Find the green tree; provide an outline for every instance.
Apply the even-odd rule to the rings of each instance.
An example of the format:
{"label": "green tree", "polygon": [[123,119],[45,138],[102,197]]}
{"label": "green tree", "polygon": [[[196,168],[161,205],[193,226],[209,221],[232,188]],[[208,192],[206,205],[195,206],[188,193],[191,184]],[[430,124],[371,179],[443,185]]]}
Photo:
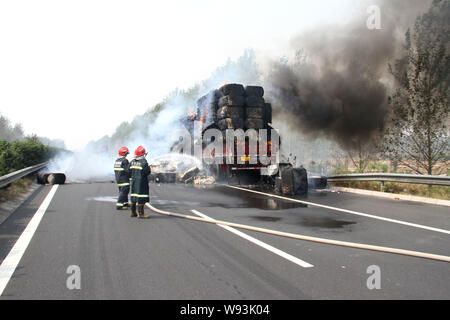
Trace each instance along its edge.
{"label": "green tree", "polygon": [[0,140],[12,141],[17,140],[23,140],[24,138],[24,133],[21,125],[20,124],[16,124],[12,126],[9,120],[5,117],[1,115],[0,116]]}
{"label": "green tree", "polygon": [[[389,99],[392,107],[391,120],[391,125],[388,130],[386,148],[387,153],[395,160],[418,173],[438,174],[447,171],[448,161],[446,157],[449,151],[449,104],[448,97],[449,93],[450,67],[449,43],[450,31],[450,0],[434,0],[428,12],[418,17],[415,24],[413,32],[408,30],[405,37],[404,56],[396,62],[394,66],[389,65],[389,71],[393,75],[397,85],[396,91]],[[437,165],[443,163],[441,170],[437,170]]]}
{"label": "green tree", "polygon": [[48,160],[59,152],[64,150],[49,147],[44,145],[38,140],[36,142],[36,137],[29,137],[24,141],[18,141],[8,142],[5,140],[0,141],[0,176],[19,170],[23,168],[38,164]]}

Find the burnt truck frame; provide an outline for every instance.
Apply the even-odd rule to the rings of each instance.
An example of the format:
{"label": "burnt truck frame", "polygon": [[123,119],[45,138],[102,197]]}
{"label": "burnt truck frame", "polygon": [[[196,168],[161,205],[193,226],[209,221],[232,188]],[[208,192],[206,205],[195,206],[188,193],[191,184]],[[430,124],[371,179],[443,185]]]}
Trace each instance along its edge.
{"label": "burnt truck frame", "polygon": [[[222,147],[222,154],[216,154],[217,148],[211,148],[215,141],[212,139],[205,138],[205,131],[213,129],[219,130],[216,125],[211,125],[202,131],[202,156],[203,164],[216,179],[233,183],[241,183],[260,182],[276,175],[278,170],[278,162],[273,161],[272,155],[276,156],[279,149],[279,142],[272,144],[272,137],[275,130],[269,124],[266,128],[257,130],[251,129],[250,134],[248,130],[240,129],[228,129],[222,133],[222,141],[217,145]],[[260,141],[259,130],[267,130],[267,139],[264,141]],[[255,134],[254,141],[249,141],[253,138],[249,136]],[[262,158],[263,153],[264,161]],[[274,165],[276,169],[273,169]]]}
{"label": "burnt truck frame", "polygon": [[[218,128],[214,123],[204,127],[204,122],[190,119],[191,123],[186,126],[188,135],[180,136],[180,140],[172,146],[171,152],[186,152],[202,158],[203,167],[218,180],[229,182],[242,175],[249,175],[260,177],[271,176],[269,168],[275,166],[278,170],[278,163],[273,161],[272,154],[276,154],[280,144],[272,144],[272,138],[273,128],[268,126],[266,142],[264,140],[264,150],[262,150],[263,146],[259,138],[259,131],[250,131],[251,138],[243,129],[230,129],[223,131]],[[201,128],[201,134],[194,132],[193,127]],[[260,156],[261,152],[264,156],[264,159]],[[250,138],[256,139],[250,142]],[[187,140],[184,139],[188,136]]]}
{"label": "burnt truck frame", "polygon": [[[191,111],[188,116],[180,120],[191,137],[198,137],[191,140],[189,152],[200,147],[203,165],[218,181],[224,181],[230,184],[252,184],[263,183],[284,194],[306,194],[308,189],[307,172],[303,167],[294,169],[291,163],[280,163],[277,155],[275,163],[266,161],[274,154],[278,155],[281,144],[281,140],[276,129],[272,127],[272,106],[263,100],[264,88],[255,86],[244,86],[240,84],[226,84],[220,88],[212,91],[198,99],[196,112]],[[218,148],[211,147],[218,135],[222,141],[222,154],[215,154]],[[258,136],[256,146],[251,145],[248,132],[253,128]],[[266,130],[266,140],[260,141],[260,132],[262,128]],[[266,160],[261,162],[260,149],[262,149]],[[171,151],[175,150],[182,139],[171,147]],[[233,141],[228,140],[232,137],[229,130],[233,131]],[[236,135],[237,130],[243,130],[240,134]],[[223,118],[226,113],[230,118]],[[220,135],[215,130],[221,131]],[[232,119],[233,115],[238,116]],[[244,139],[241,138],[244,132]]]}

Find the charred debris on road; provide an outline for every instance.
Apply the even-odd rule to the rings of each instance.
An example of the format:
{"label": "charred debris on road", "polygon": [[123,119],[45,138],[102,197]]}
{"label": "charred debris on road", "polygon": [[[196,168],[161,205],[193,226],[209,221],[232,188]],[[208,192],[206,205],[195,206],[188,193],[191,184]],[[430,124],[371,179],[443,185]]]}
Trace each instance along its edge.
{"label": "charred debris on road", "polygon": [[63,173],[49,173],[41,171],[37,175],[36,179],[38,184],[42,184],[44,185],[48,184],[53,185],[58,184],[60,185],[65,184],[66,180],[66,175]]}

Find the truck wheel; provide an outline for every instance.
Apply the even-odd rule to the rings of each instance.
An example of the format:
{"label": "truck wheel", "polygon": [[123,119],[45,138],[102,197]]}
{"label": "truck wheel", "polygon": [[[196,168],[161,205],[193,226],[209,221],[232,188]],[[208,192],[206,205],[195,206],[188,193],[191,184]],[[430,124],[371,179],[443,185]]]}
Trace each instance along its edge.
{"label": "truck wheel", "polygon": [[295,195],[300,195],[302,196],[307,195],[308,191],[308,180],[307,173],[306,169],[302,168],[294,168],[293,171],[293,177],[294,189],[293,191]]}
{"label": "truck wheel", "polygon": [[240,184],[240,180],[239,175],[233,175],[231,172],[231,170],[227,170],[227,181],[229,185],[238,185]]}
{"label": "truck wheel", "polygon": [[293,172],[292,168],[287,168],[281,172],[281,193],[284,195],[293,195],[294,193],[294,185]]}

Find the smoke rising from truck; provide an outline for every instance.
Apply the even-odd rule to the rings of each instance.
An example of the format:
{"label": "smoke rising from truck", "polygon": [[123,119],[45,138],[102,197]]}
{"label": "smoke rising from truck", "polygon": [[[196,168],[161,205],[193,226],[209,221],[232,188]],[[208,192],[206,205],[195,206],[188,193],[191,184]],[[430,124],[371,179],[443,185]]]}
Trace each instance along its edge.
{"label": "smoke rising from truck", "polygon": [[402,46],[407,28],[412,26],[417,15],[428,7],[431,1],[414,1],[379,1],[374,3],[380,8],[381,18],[381,29],[370,30],[367,25],[369,14],[365,11],[374,1],[359,4],[362,10],[360,16],[355,17],[354,21],[344,25],[324,26],[303,33],[292,39],[291,46],[296,55],[293,59],[285,61],[271,61],[266,68],[264,78],[268,96],[272,98],[274,107],[274,115],[280,123],[285,123],[306,135],[313,136],[322,135],[335,141],[345,150],[358,150],[360,146],[371,142],[376,143],[388,122],[388,100],[389,90],[388,63],[395,60],[397,52]]}
{"label": "smoke rising from truck", "polygon": [[[264,86],[266,99],[273,104],[274,127],[281,129],[282,139],[289,138],[282,134],[305,135],[312,138],[325,137],[336,142],[346,150],[356,150],[363,144],[376,143],[388,122],[388,108],[387,99],[390,88],[387,65],[395,60],[398,51],[402,46],[406,29],[412,26],[417,15],[427,9],[431,1],[414,0],[410,1],[393,0],[357,2],[361,13],[346,25],[320,26],[301,34],[291,40],[291,48],[294,58],[283,61],[263,58],[249,50],[236,61],[228,61],[224,66],[220,67],[207,79],[185,92],[179,92],[169,97],[164,106],[154,117],[138,116],[133,123],[121,125],[111,137],[106,137],[90,144],[84,150],[71,156],[55,160],[52,164],[56,172],[61,171],[66,173],[69,181],[99,181],[112,178],[112,165],[119,147],[126,145],[132,153],[139,144],[149,149],[149,159],[168,153],[172,144],[178,137],[174,133],[181,127],[177,119],[196,109],[195,100],[210,90],[219,87],[223,82],[252,84]],[[379,5],[381,14],[381,29],[369,30],[366,23],[369,16],[365,10],[372,4]],[[83,162],[87,165],[80,167]]]}
{"label": "smoke rising from truck", "polygon": [[81,182],[110,181],[114,180],[113,164],[118,155],[118,149],[123,146],[127,146],[130,152],[127,158],[130,160],[133,158],[134,150],[140,145],[144,146],[149,154],[147,158],[149,161],[161,155],[169,152],[170,146],[178,137],[176,134],[179,126],[178,121],[187,111],[188,102],[179,95],[173,95],[165,101],[165,107],[155,114],[154,119],[144,116],[136,117],[132,124],[122,124],[111,137],[106,136],[99,140],[90,143],[81,150],[76,151],[70,154],[62,154],[51,160],[47,169],[50,172],[60,172],[66,174],[68,182]]}

